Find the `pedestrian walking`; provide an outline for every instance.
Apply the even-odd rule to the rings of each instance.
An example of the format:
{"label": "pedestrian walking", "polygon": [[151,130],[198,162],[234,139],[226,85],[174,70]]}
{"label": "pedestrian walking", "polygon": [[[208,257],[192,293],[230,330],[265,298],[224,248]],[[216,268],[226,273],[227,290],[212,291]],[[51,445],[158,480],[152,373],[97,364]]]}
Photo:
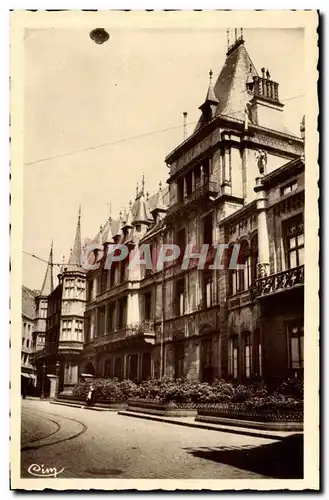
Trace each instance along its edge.
{"label": "pedestrian walking", "polygon": [[95,397],[95,389],[92,384],[89,389],[88,395],[87,396],[86,405],[88,406],[92,406],[94,405]]}

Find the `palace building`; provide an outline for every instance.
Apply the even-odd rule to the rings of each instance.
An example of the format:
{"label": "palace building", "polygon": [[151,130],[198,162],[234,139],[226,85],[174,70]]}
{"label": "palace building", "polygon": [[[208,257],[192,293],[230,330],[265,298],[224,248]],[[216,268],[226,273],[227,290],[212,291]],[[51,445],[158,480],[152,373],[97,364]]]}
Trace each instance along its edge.
{"label": "palace building", "polygon": [[[238,38],[236,29],[235,41],[228,48],[224,64],[216,80],[210,70],[208,88],[200,107],[200,118],[193,133],[166,156],[165,161],[169,169],[168,186],[152,196],[145,193],[144,180],[127,212],[115,220],[109,218],[92,241],[103,250],[100,267],[85,272],[79,256],[81,251],[80,218],[70,264],[59,274],[59,285],[48,296],[48,306],[45,350],[36,362],[44,367],[46,357],[50,372],[59,374],[61,390],[68,390],[82,377],[114,377],[139,381],[152,377],[184,377],[211,382],[218,378],[274,384],[288,377],[301,375],[303,370],[304,250],[304,120],[301,125],[301,136],[297,137],[287,131],[284,125],[284,103],[280,101],[279,83],[273,80],[268,69],[257,70],[248,54],[242,32]],[[239,269],[213,269],[211,255],[203,270],[195,264],[183,269],[181,258],[166,264],[163,269],[147,269],[144,265],[129,267],[129,254],[144,244],[150,246],[151,259],[155,263],[162,244],[176,244],[183,250],[188,244],[199,250],[203,244],[228,246],[227,257],[234,245],[240,244]],[[126,259],[106,269],[105,263],[108,245],[125,244],[130,252]]]}
{"label": "palace building", "polygon": [[168,155],[165,160],[169,168],[168,191],[164,197],[162,189],[149,201],[141,190],[125,218],[107,223],[96,238],[106,247],[109,243],[126,243],[131,250],[142,244],[149,244],[153,260],[158,253],[160,245],[173,242],[183,248],[190,243],[199,249],[204,244],[240,244],[244,268],[239,270],[199,270],[196,266],[183,270],[179,259],[161,271],[143,269],[128,271],[127,260],[106,271],[103,267],[87,274],[87,297],[82,370],[97,376],[128,378],[139,381],[150,376],[186,377],[212,381],[216,378],[274,381],[300,372],[303,366],[303,228],[304,184],[303,137],[295,137],[284,129],[284,105],[279,98],[279,85],[263,67],[259,74],[248,54],[242,34],[229,48],[224,65],[215,83],[211,71],[208,90],[200,107],[201,115],[194,133]]}

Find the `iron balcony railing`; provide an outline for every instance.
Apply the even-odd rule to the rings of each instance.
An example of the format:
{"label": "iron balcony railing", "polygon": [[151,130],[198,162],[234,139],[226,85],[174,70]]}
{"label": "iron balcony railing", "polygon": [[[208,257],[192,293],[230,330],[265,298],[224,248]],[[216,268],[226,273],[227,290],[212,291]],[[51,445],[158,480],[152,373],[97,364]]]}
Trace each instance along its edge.
{"label": "iron balcony railing", "polygon": [[218,194],[218,187],[216,182],[212,181],[208,181],[196,189],[188,195],[182,200],[169,207],[167,211],[167,215],[172,214],[178,210],[179,210],[193,202],[207,195],[214,195],[214,196]]}
{"label": "iron balcony railing", "polygon": [[276,274],[265,277],[256,281],[255,292],[256,297],[265,296],[272,293],[284,290],[290,289],[298,285],[304,285],[304,265],[302,265]]}

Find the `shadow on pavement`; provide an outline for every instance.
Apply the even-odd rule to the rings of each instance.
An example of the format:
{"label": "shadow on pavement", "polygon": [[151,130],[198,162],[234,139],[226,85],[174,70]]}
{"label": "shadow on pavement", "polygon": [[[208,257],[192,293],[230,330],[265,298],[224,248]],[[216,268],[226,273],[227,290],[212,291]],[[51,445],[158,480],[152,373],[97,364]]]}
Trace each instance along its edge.
{"label": "shadow on pavement", "polygon": [[283,479],[303,479],[303,434],[298,434],[288,437],[283,440],[268,444],[256,447],[229,447],[188,449],[189,453],[197,457],[213,461],[274,478]]}

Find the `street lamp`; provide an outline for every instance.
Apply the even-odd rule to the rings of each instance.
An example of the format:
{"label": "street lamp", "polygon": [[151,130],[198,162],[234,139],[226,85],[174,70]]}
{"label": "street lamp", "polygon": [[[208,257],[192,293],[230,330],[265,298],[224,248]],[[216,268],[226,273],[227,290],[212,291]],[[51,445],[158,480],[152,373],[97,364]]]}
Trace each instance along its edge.
{"label": "street lamp", "polygon": [[41,394],[40,399],[45,399],[44,388],[45,377],[46,367],[46,363],[44,362],[42,369],[41,387]]}

